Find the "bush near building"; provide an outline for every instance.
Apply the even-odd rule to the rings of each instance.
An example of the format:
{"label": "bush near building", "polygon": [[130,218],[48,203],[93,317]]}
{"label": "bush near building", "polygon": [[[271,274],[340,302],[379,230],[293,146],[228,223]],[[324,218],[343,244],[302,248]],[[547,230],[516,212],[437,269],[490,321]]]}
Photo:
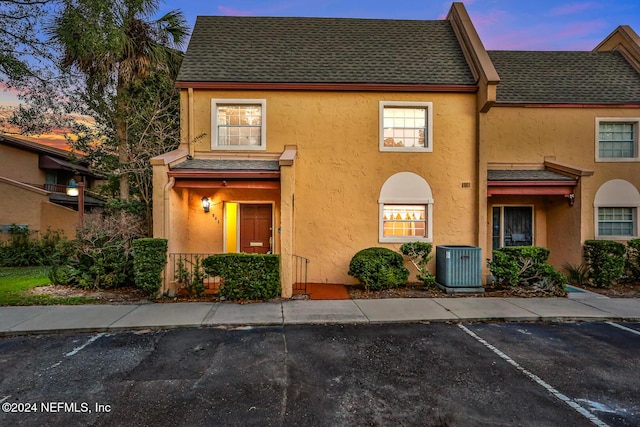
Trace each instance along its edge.
{"label": "bush near building", "polygon": [[387,248],[375,247],[371,247],[360,251],[354,255],[350,263],[348,273],[350,276],[354,277],[368,290],[381,290],[385,289],[396,288],[406,283],[410,273],[408,269],[404,267],[402,255]]}
{"label": "bush near building", "polygon": [[564,291],[567,279],[563,274],[557,271],[547,262],[550,252],[547,248],[532,246],[520,246],[516,247],[505,247],[493,251],[493,259],[488,261],[488,265],[492,274],[501,285],[512,286],[522,285],[531,287],[537,290],[541,290],[553,292]]}

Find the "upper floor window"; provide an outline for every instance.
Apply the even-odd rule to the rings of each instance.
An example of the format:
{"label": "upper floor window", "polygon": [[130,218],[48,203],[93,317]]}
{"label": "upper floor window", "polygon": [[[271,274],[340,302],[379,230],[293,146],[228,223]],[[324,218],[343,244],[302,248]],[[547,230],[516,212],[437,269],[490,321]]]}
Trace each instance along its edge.
{"label": "upper floor window", "polygon": [[607,118],[597,119],[597,134],[596,161],[636,161],[640,160],[638,142],[638,127],[639,119],[619,118],[611,119]]}
{"label": "upper floor window", "polygon": [[429,152],[433,151],[432,142],[432,102],[398,102],[380,101],[380,151],[418,151]]}
{"label": "upper floor window", "polygon": [[266,100],[213,99],[212,104],[212,150],[262,150],[266,149],[265,132],[265,122]]}

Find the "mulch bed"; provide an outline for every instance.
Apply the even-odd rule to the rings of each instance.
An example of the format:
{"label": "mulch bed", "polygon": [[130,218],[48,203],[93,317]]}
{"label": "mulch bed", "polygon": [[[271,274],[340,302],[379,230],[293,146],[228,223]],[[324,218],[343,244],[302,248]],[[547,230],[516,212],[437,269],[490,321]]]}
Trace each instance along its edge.
{"label": "mulch bed", "polygon": [[352,285],[346,286],[348,293],[352,299],[371,299],[394,298],[451,298],[474,297],[541,297],[564,296],[567,293],[556,294],[528,289],[524,287],[494,288],[485,287],[484,293],[449,293],[434,286],[427,289],[425,289],[421,283],[410,283],[405,286],[393,289],[377,291],[368,291],[361,285]]}
{"label": "mulch bed", "polygon": [[[567,294],[561,294],[556,295],[538,291],[533,291],[524,287],[496,288],[486,287],[484,293],[476,294],[449,294],[439,288],[433,287],[425,290],[421,283],[410,283],[400,288],[378,291],[368,291],[361,285],[345,285],[349,298],[354,299],[409,298],[450,298],[473,297],[561,297]],[[210,295],[199,297],[184,295],[173,298],[167,298],[149,299],[139,290],[135,288],[125,288],[105,290],[85,290],[69,286],[49,285],[34,288],[29,292],[33,294],[44,294],[56,297],[65,297],[80,296],[93,298],[95,304],[136,304],[153,302],[158,303],[187,302],[220,302],[216,296]],[[583,289],[613,298],[640,298],[640,283],[622,283],[613,285],[608,288],[596,288],[589,286],[578,286]],[[242,304],[263,302],[258,300],[245,301],[222,301]],[[293,299],[309,299],[309,294],[295,295]],[[325,299],[342,299],[333,297]]]}

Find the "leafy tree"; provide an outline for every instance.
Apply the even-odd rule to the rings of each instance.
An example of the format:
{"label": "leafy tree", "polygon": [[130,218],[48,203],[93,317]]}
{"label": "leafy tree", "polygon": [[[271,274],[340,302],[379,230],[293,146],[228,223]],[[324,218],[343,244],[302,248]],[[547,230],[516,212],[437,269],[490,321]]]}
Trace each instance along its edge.
{"label": "leafy tree", "polygon": [[[172,11],[156,20],[150,18],[159,10],[159,0],[119,0],[111,2],[100,0],[61,0],[63,5],[62,11],[49,28],[50,37],[61,50],[61,67],[71,72],[78,72],[83,78],[84,87],[78,92],[80,100],[86,104],[85,113],[91,113],[98,123],[98,129],[103,137],[100,143],[112,146],[117,154],[117,162],[112,158],[110,163],[120,166],[112,171],[120,180],[120,197],[127,200],[130,196],[131,162],[131,145],[138,145],[139,138],[134,136],[132,142],[131,116],[139,107],[131,108],[131,97],[142,96],[140,86],[152,80],[159,87],[163,86],[157,78],[162,74],[175,77],[182,55],[178,48],[184,43],[188,32],[183,14],[179,11]],[[80,139],[90,136],[93,131],[88,126],[79,131]]]}
{"label": "leafy tree", "polygon": [[37,62],[28,60],[35,55],[44,57],[49,55],[44,40],[40,38],[38,30],[43,24],[48,12],[47,5],[52,1],[42,0],[0,0],[0,74],[9,85],[13,86],[27,78],[37,74]]}

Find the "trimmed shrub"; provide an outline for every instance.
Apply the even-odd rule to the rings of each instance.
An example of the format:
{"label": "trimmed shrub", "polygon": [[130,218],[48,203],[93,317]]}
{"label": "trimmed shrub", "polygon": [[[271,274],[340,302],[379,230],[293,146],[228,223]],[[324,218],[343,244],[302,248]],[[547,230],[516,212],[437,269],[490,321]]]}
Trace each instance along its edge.
{"label": "trimmed shrub", "polygon": [[141,239],[133,240],[133,251],[134,281],[137,287],[148,295],[155,295],[158,291],[162,283],[162,272],[165,266],[167,258],[167,240],[156,238],[145,238]]}
{"label": "trimmed shrub", "polygon": [[430,243],[422,242],[411,242],[405,243],[400,247],[400,252],[404,255],[409,257],[412,263],[418,271],[418,275],[417,276],[418,280],[422,281],[425,287],[432,286],[435,282],[435,278],[427,268],[427,263],[433,258],[430,254],[432,250],[432,246]]}
{"label": "trimmed shrub", "polygon": [[498,282],[503,285],[514,286],[519,285],[530,286],[537,290],[549,291],[553,293],[564,291],[567,279],[563,274],[557,271],[547,262],[550,252],[547,248],[531,246],[518,246],[516,247],[505,247],[493,251],[493,260],[488,260],[488,265],[491,272]]}
{"label": "trimmed shrub", "polygon": [[210,277],[221,277],[220,296],[232,300],[246,299],[250,300],[259,299],[271,299],[281,296],[280,269],[280,256],[272,254],[259,254],[229,253],[212,255],[202,260],[202,265],[205,271]]}
{"label": "trimmed shrub", "polygon": [[589,276],[594,286],[599,287],[608,287],[622,277],[624,273],[625,261],[625,245],[618,242],[603,240],[586,240],[584,246],[584,259],[589,269]]}
{"label": "trimmed shrub", "polygon": [[403,258],[400,254],[389,249],[378,247],[373,247],[362,250],[355,254],[350,263],[348,274],[358,280],[368,290],[379,290],[395,288],[406,283],[410,273],[403,265]]}
{"label": "trimmed shrub", "polygon": [[632,239],[627,242],[626,255],[626,261],[625,259],[627,273],[629,280],[634,281],[640,281],[640,239]]}

